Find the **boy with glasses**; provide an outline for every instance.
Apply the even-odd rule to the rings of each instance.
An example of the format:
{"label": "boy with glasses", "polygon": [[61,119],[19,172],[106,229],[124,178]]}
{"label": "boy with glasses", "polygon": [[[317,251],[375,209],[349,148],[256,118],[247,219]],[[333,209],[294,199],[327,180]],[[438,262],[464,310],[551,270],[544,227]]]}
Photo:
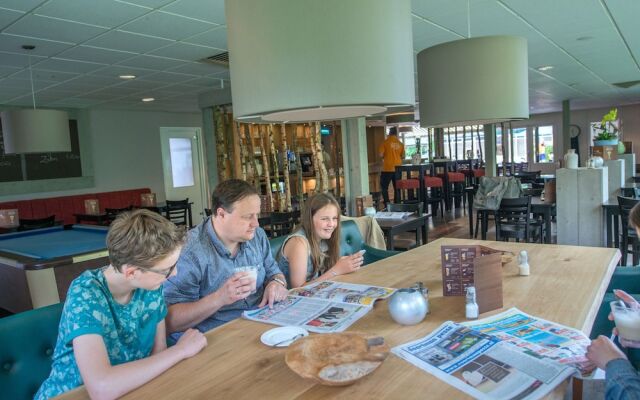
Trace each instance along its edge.
{"label": "boy with glasses", "polygon": [[59,327],[58,338],[54,353],[52,371],[34,398],[41,399],[53,397],[84,384],[91,398],[117,398],[153,379],[183,359],[194,356],[207,345],[206,338],[196,330],[188,330],[173,347],[167,349],[165,319],[167,311],[162,292],[162,283],[174,273],[184,238],[184,231],[161,216],[148,210],[137,210],[119,215],[111,225],[107,237],[110,265],[100,269],[86,271],[73,281],[68,292]]}

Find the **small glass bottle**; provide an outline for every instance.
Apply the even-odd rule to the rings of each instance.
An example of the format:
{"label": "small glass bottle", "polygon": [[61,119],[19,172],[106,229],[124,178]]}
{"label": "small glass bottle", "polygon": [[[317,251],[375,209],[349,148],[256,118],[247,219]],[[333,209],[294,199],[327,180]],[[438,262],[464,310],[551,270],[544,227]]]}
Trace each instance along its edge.
{"label": "small glass bottle", "polygon": [[466,300],[465,315],[467,319],[477,319],[479,314],[479,310],[478,306],[476,302],[476,292],[475,287],[469,286],[466,290]]}

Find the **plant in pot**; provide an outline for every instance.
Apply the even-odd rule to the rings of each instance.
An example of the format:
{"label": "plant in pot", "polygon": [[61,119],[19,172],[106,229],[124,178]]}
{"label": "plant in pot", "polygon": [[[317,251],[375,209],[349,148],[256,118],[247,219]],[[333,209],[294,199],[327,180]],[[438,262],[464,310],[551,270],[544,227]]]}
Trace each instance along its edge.
{"label": "plant in pot", "polygon": [[594,139],[594,146],[613,146],[618,145],[619,140],[618,136],[619,128],[619,122],[617,118],[617,108],[613,108],[608,113],[604,115],[600,123],[593,126],[597,133]]}

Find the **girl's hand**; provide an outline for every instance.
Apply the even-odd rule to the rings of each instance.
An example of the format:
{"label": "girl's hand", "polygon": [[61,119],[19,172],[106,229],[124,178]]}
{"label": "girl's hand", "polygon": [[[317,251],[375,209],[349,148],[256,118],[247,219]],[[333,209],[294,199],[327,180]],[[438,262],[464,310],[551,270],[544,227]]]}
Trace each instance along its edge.
{"label": "girl's hand", "polygon": [[336,275],[341,275],[351,273],[356,271],[362,266],[364,259],[362,253],[358,252],[356,254],[341,257],[337,263],[330,269],[330,272]]}

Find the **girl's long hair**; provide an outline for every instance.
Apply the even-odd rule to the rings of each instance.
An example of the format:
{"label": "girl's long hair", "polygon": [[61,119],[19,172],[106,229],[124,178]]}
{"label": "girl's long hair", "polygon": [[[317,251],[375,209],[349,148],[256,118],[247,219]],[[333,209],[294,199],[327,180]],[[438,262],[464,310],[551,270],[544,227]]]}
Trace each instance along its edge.
{"label": "girl's long hair", "polygon": [[[334,265],[335,265],[340,257],[340,237],[341,233],[340,220],[340,207],[337,201],[331,194],[325,193],[316,193],[307,199],[301,213],[301,221],[300,226],[304,231],[309,243],[314,276],[317,273],[321,275]],[[320,246],[321,240],[316,233],[313,224],[313,217],[317,211],[328,205],[333,205],[336,209],[338,216],[337,225],[330,239],[327,240],[328,244],[328,251],[325,257],[320,250]]]}

